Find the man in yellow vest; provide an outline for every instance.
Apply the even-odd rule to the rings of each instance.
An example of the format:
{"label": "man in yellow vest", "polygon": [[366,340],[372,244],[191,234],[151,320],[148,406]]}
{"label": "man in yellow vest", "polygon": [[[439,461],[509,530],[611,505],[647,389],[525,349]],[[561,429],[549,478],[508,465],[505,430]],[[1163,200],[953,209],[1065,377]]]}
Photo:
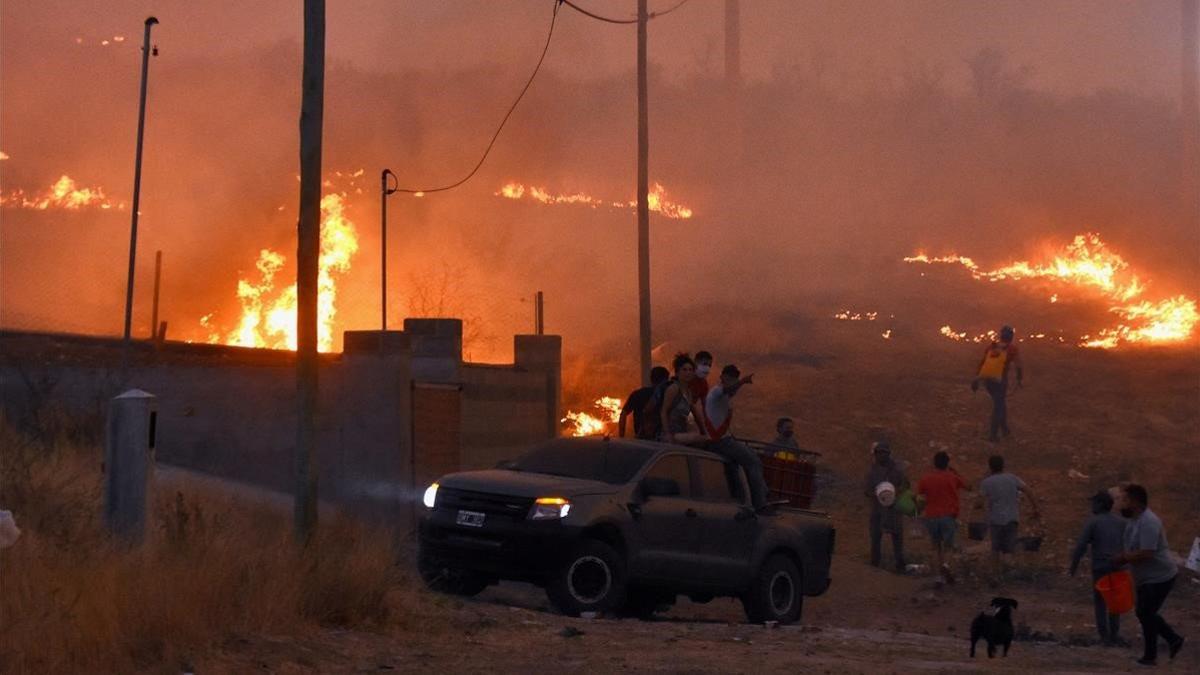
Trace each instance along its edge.
{"label": "man in yellow vest", "polygon": [[1010,435],[1007,419],[1006,399],[1008,391],[1008,374],[1011,367],[1015,367],[1017,387],[1022,386],[1023,374],[1019,351],[1015,343],[1014,328],[1006,325],[1001,329],[998,339],[992,342],[985,351],[971,386],[973,391],[977,391],[981,381],[994,402],[991,417],[989,439],[994,442],[998,440],[1001,433],[1006,437]]}

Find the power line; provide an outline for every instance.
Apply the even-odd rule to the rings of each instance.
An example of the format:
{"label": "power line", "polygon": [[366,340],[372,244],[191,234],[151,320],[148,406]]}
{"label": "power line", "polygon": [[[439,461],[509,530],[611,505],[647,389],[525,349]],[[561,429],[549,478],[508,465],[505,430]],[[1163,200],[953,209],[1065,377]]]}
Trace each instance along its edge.
{"label": "power line", "polygon": [[[570,0],[561,0],[562,3],[591,18],[609,23],[625,25],[628,24],[637,24],[638,18],[628,19],[616,19],[600,15],[585,9],[576,4]],[[666,15],[678,9],[690,0],[681,0],[673,6],[666,10],[659,12],[649,12],[646,19],[652,19]]]}
{"label": "power line", "polygon": [[429,188],[403,188],[399,187],[389,192],[413,193],[428,193],[446,191],[462,185],[475,175],[484,163],[505,125],[528,90],[539,72],[546,56],[551,42],[560,5],[567,0],[555,0],[552,16],[545,44],[533,71],[515,100],[505,114],[477,163],[466,176],[455,182],[444,186]]}
{"label": "power line", "polygon": [[648,18],[651,19],[663,16],[673,12],[689,2],[689,0],[680,0],[677,4],[666,10],[659,12],[653,12],[649,13]]}
{"label": "power line", "polygon": [[562,3],[591,18],[610,23],[617,24],[635,24],[639,21],[637,18],[626,20],[615,19],[599,15],[591,12],[575,4],[569,0],[562,0]]}

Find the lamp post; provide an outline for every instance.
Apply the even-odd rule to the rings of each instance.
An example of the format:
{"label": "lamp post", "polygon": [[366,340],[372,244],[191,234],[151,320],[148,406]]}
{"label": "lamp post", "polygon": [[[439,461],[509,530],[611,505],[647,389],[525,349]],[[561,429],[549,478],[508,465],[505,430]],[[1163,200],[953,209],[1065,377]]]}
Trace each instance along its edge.
{"label": "lamp post", "polygon": [[384,168],[381,174],[381,327],[379,341],[380,356],[384,354],[385,344],[385,336],[387,328],[387,197],[397,191],[398,185],[392,186],[388,180],[396,181],[395,174],[389,169]]}
{"label": "lamp post", "polygon": [[137,233],[140,198],[140,188],[147,93],[148,67],[149,59],[152,53],[157,54],[157,47],[152,49],[150,43],[151,27],[159,22],[154,16],[150,16],[145,21],[141,76],[139,111],[135,157],[135,171],[132,201],[131,228],[126,300],[124,320],[124,340],[127,347],[131,338],[131,324],[136,254]]}

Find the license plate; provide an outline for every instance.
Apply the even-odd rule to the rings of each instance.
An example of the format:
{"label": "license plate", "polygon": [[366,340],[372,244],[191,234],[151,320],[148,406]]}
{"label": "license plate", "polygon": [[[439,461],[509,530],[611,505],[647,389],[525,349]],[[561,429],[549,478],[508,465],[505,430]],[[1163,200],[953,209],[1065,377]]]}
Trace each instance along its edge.
{"label": "license plate", "polygon": [[483,527],[486,513],[464,510],[458,511],[456,520],[457,524],[470,527]]}

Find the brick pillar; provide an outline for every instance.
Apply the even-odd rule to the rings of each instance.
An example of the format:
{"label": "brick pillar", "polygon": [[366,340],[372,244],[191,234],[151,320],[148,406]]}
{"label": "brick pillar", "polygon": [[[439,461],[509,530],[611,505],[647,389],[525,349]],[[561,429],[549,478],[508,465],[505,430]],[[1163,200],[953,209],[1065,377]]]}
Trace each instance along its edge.
{"label": "brick pillar", "polygon": [[547,437],[557,437],[562,413],[562,392],[561,365],[562,341],[561,336],[551,335],[515,335],[514,341],[515,366],[528,371],[546,373]]}

